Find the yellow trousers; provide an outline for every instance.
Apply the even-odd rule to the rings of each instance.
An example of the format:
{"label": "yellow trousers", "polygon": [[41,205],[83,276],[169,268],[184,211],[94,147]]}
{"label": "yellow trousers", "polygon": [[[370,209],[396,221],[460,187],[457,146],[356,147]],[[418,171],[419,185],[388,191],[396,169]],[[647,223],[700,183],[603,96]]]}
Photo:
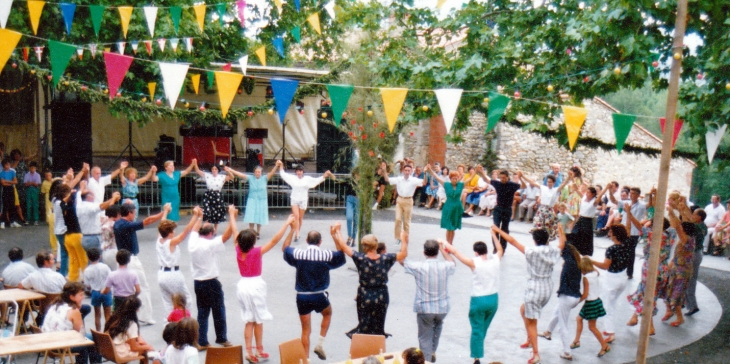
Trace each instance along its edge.
{"label": "yellow trousers", "polygon": [[66,233],[64,240],[64,244],[69,256],[69,265],[68,280],[74,282],[79,281],[82,275],[84,270],[88,264],[88,259],[85,251],[81,243],[82,237],[82,233]]}

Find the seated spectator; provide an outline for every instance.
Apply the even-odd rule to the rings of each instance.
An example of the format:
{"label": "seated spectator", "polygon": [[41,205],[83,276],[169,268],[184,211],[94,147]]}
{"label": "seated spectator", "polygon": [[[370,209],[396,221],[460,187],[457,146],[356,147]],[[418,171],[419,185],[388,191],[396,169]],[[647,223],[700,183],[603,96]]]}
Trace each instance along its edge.
{"label": "seated spectator", "polygon": [[53,254],[48,250],[43,249],[36,256],[36,262],[39,269],[29,275],[18,284],[18,288],[25,289],[31,289],[39,292],[53,294],[61,294],[67,281],[61,274],[55,271],[55,259]]}
{"label": "seated spectator", "polygon": [[151,356],[155,359],[154,363],[161,363],[158,359],[158,353],[155,352],[153,347],[150,345],[140,336],[137,312],[141,306],[141,300],[136,297],[132,297],[122,302],[106,323],[104,332],[111,336],[114,349],[118,357],[123,358],[134,357],[138,355],[143,355],[146,359],[142,361],[146,363]]}
{"label": "seated spectator", "polygon": [[423,353],[420,349],[413,347],[407,349],[402,352],[403,364],[425,364],[425,357]]}
{"label": "seated spectator", "polygon": [[[68,282],[63,286],[61,295],[57,301],[48,308],[43,324],[41,328],[43,332],[53,332],[73,330],[80,332],[91,339],[90,335],[86,335],[83,319],[86,313],[90,312],[90,306],[81,304],[85,297],[83,284],[79,282]],[[92,363],[101,363],[101,358],[92,345],[81,347],[71,348],[71,351],[79,354],[75,363],[86,364],[90,361]]]}
{"label": "seated spectator", "polygon": [[199,364],[198,350],[195,345],[198,341],[198,330],[199,328],[197,320],[190,318],[185,318],[177,323],[173,337],[173,346],[167,348],[165,355],[166,364]]}
{"label": "seated spectator", "polygon": [[18,287],[21,281],[37,270],[31,265],[23,261],[24,254],[22,249],[18,247],[12,247],[8,253],[8,257],[11,263],[2,271],[2,277],[5,289]]}

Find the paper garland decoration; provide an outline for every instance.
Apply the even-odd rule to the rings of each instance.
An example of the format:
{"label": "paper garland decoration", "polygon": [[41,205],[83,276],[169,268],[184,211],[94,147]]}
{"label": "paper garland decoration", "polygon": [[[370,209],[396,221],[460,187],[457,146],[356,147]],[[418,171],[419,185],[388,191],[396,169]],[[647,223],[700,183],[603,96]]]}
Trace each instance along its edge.
{"label": "paper garland decoration", "polygon": [[232,65],[231,63],[226,63],[226,64],[222,66],[222,70],[228,72],[230,72]]}
{"label": "paper garland decoration", "polygon": [[321,30],[320,25],[319,14],[317,13],[312,13],[307,19],[307,20],[315,31],[319,34],[321,35]]}
{"label": "paper garland decoration", "polygon": [[616,148],[619,154],[620,154],[624,146],[626,140],[633,126],[636,119],[636,115],[630,115],[613,113],[615,114],[612,114],[614,129],[616,140]]}
{"label": "paper garland decoration", "polygon": [[129,24],[131,20],[132,13],[134,8],[130,6],[119,6],[121,7],[117,7],[120,17],[121,24],[124,37],[126,39],[127,35]]}
{"label": "paper garland decoration", "polygon": [[174,53],[178,52],[177,51],[177,48],[179,43],[179,39],[177,38],[171,38],[170,41],[170,43]]}
{"label": "paper garland decoration", "polygon": [[22,34],[11,30],[4,29],[0,29],[0,73],[1,73],[22,36]]}
{"label": "paper garland decoration", "polygon": [[274,0],[274,2],[278,10],[280,17],[281,15],[283,10],[282,7],[283,5],[282,0]]}
{"label": "paper garland decoration", "polygon": [[120,54],[124,54],[125,46],[126,46],[126,42],[117,42],[117,45],[118,51]]}
{"label": "paper garland decoration", "polygon": [[218,18],[220,26],[224,26],[224,16],[227,12],[227,8],[226,3],[219,3],[217,4],[216,5],[216,11],[218,15]]}
{"label": "paper garland decoration", "polygon": [[214,72],[212,71],[206,71],[206,75],[207,87],[208,89],[212,89],[214,85]]}
{"label": "paper garland decoration", "polygon": [[296,43],[300,43],[301,39],[301,27],[299,26],[292,28],[291,31],[290,31],[296,42]]}
{"label": "paper garland decoration", "polygon": [[400,113],[408,91],[406,88],[380,88],[383,105],[390,133],[392,133],[394,129],[397,119]]}
{"label": "paper garland decoration", "polygon": [[99,35],[101,24],[103,17],[103,13],[106,7],[99,5],[89,5],[89,8],[93,26],[97,38]]}
{"label": "paper garland decoration", "polygon": [[43,8],[46,3],[45,1],[39,1],[29,0],[27,3],[30,19],[34,35],[37,35],[37,33],[39,22],[42,12]]}
{"label": "paper garland decoration", "polygon": [[24,47],[23,50],[23,58],[25,62],[28,62],[29,56],[29,47]]}
{"label": "paper garland decoration", "polygon": [[487,127],[485,133],[489,133],[497,124],[504,114],[509,104],[510,100],[509,98],[505,96],[498,93],[493,92],[489,92],[488,97],[489,97],[489,101],[487,117]]}
{"label": "paper garland decoration", "polygon": [[281,125],[284,123],[285,117],[297,88],[299,81],[280,78],[271,78],[271,84],[275,103],[280,121]]}
{"label": "paper garland decoration", "polygon": [[446,2],[446,0],[437,0],[436,8],[440,10]]}
{"label": "paper garland decoration", "polygon": [[189,52],[187,53],[191,53],[193,49],[193,40],[191,37],[187,37],[183,39],[186,47],[186,50]]}
{"label": "paper garland decoration", "polygon": [[260,47],[261,48],[256,49],[255,53],[258,57],[262,65],[262,66],[266,67],[266,51],[264,46]]}
{"label": "paper garland decoration", "polygon": [[460,100],[463,90],[461,89],[439,89],[434,91],[437,97],[442,114],[447,133],[450,131]]}
{"label": "paper garland decoration", "polygon": [[154,100],[157,83],[155,82],[149,82],[148,85],[148,93],[149,91],[150,100]]}
{"label": "paper garland decoration", "polygon": [[66,28],[67,34],[70,34],[71,32],[72,25],[76,8],[76,4],[68,3],[61,3],[60,6],[64,22]]}
{"label": "paper garland decoration", "polygon": [[714,131],[708,131],[706,134],[706,142],[708,157],[709,164],[711,164],[713,160],[716,151],[725,132],[727,128],[727,124],[723,124],[720,128]]}
{"label": "paper garland decoration", "polygon": [[157,40],[158,46],[160,49],[160,50],[164,52],[165,48],[166,40],[165,38],[160,38],[158,39]]}
{"label": "paper garland decoration", "polygon": [[154,6],[146,6],[144,7],[143,7],[146,20],[148,27],[150,37],[154,37],[154,32],[156,21],[158,10],[158,8]]}
{"label": "paper garland decoration", "polygon": [[146,40],[143,42],[147,51],[148,55],[151,55],[153,51],[152,42],[151,40]]}
{"label": "paper garland decoration", "polygon": [[35,46],[34,49],[36,56],[38,60],[38,62],[41,62],[42,60],[43,48],[45,47],[39,46]]}
{"label": "paper garland decoration", "polygon": [[132,41],[131,44],[132,50],[133,48],[133,52],[136,56],[137,53],[139,41]]}
{"label": "paper garland decoration", "polygon": [[203,3],[202,4],[194,5],[193,7],[196,17],[200,31],[201,32],[203,32],[204,28],[204,24],[206,9],[206,5],[207,4]]}
{"label": "paper garland decoration", "polygon": [[334,7],[335,5],[334,0],[332,0],[327,3],[327,4],[324,5],[324,9],[325,9],[332,20],[334,20],[336,19],[335,15],[335,11]]}
{"label": "paper garland decoration", "polygon": [[569,145],[570,150],[573,150],[576,142],[580,133],[581,128],[584,123],[588,113],[587,109],[578,107],[570,106],[562,106],[562,108],[565,120],[565,125],[568,137]]}
{"label": "paper garland decoration", "polygon": [[191,74],[191,80],[194,91],[197,96],[199,92],[200,78],[201,74]]}
{"label": "paper garland decoration", "polygon": [[[674,131],[672,139],[672,149],[673,149],[676,143],[676,141],[680,133],[681,129],[683,125],[683,120],[675,120],[674,127]],[[662,117],[661,119],[660,117],[660,122],[662,133],[663,135],[665,127],[666,119],[666,118]]]}
{"label": "paper garland decoration", "polygon": [[246,75],[247,70],[248,56],[248,55],[244,56],[239,59],[240,68],[241,66],[241,71],[243,75]]}
{"label": "paper garland decoration", "polygon": [[166,63],[160,62],[159,65],[163,81],[163,85],[165,90],[165,95],[168,101],[169,106],[174,110],[176,102],[185,79],[190,64]]}
{"label": "paper garland decoration", "polygon": [[13,0],[0,0],[0,27],[5,28],[7,23],[8,18],[11,10]]}
{"label": "paper garland decoration", "polygon": [[174,27],[176,35],[177,34],[179,30],[180,21],[182,12],[182,7],[178,6],[171,6],[169,9],[172,20]]}
{"label": "paper garland decoration", "polygon": [[300,12],[300,0],[294,0],[295,8],[297,12]]}
{"label": "paper garland decoration", "polygon": [[243,0],[237,0],[236,5],[238,13],[238,19],[242,28],[245,28],[245,14],[246,2]]}
{"label": "paper garland decoration", "polygon": [[272,41],[273,44],[275,49],[280,56],[280,57],[284,58],[285,56],[284,51],[283,38],[280,36],[276,36]]}
{"label": "paper garland decoration", "polygon": [[53,84],[55,88],[57,86],[71,58],[76,52],[75,46],[51,40],[49,40],[48,43],[49,52]]}
{"label": "paper garland decoration", "polygon": [[119,55],[112,53],[105,52],[104,55],[108,84],[110,100],[114,98],[134,58],[129,56]]}
{"label": "paper garland decoration", "polygon": [[219,99],[222,116],[225,120],[228,111],[233,100],[234,99],[243,76],[242,74],[229,72],[215,72],[215,77],[218,88]]}
{"label": "paper garland decoration", "polygon": [[339,127],[343,114],[346,108],[352,93],[355,87],[351,85],[329,85],[328,83],[327,88],[331,102],[332,102],[333,118],[337,127]]}

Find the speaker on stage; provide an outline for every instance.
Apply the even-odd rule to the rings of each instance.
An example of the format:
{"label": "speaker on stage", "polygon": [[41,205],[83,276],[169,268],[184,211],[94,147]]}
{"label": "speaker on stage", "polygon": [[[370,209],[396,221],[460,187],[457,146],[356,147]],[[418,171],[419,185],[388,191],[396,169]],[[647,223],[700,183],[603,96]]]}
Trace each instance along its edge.
{"label": "speaker on stage", "polygon": [[318,122],[317,135],[317,172],[322,173],[328,170],[334,173],[348,173],[351,171],[352,157],[351,144],[346,133],[342,132],[335,126],[326,122]]}
{"label": "speaker on stage", "polygon": [[53,170],[58,172],[64,171],[70,167],[77,171],[81,168],[84,162],[92,164],[92,135],[91,104],[86,102],[53,102],[51,106],[52,136],[52,154]]}

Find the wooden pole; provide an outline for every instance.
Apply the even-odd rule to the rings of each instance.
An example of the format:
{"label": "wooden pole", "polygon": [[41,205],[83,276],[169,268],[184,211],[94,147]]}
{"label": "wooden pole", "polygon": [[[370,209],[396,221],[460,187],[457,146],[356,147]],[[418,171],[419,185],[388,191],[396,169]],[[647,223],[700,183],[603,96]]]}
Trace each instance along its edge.
{"label": "wooden pole", "polygon": [[[659,256],[663,231],[663,224],[668,184],[668,180],[672,150],[673,134],[678,98],[678,91],[683,49],[683,40],[686,28],[687,10],[687,0],[678,0],[672,52],[673,59],[670,74],[666,112],[666,120],[664,128],[657,194],[655,202],[655,211],[653,222],[650,256],[643,302],[642,318],[636,360],[636,364],[645,364],[647,352],[649,334],[655,300],[656,283],[658,272]],[[677,53],[680,57],[674,57]]]}

